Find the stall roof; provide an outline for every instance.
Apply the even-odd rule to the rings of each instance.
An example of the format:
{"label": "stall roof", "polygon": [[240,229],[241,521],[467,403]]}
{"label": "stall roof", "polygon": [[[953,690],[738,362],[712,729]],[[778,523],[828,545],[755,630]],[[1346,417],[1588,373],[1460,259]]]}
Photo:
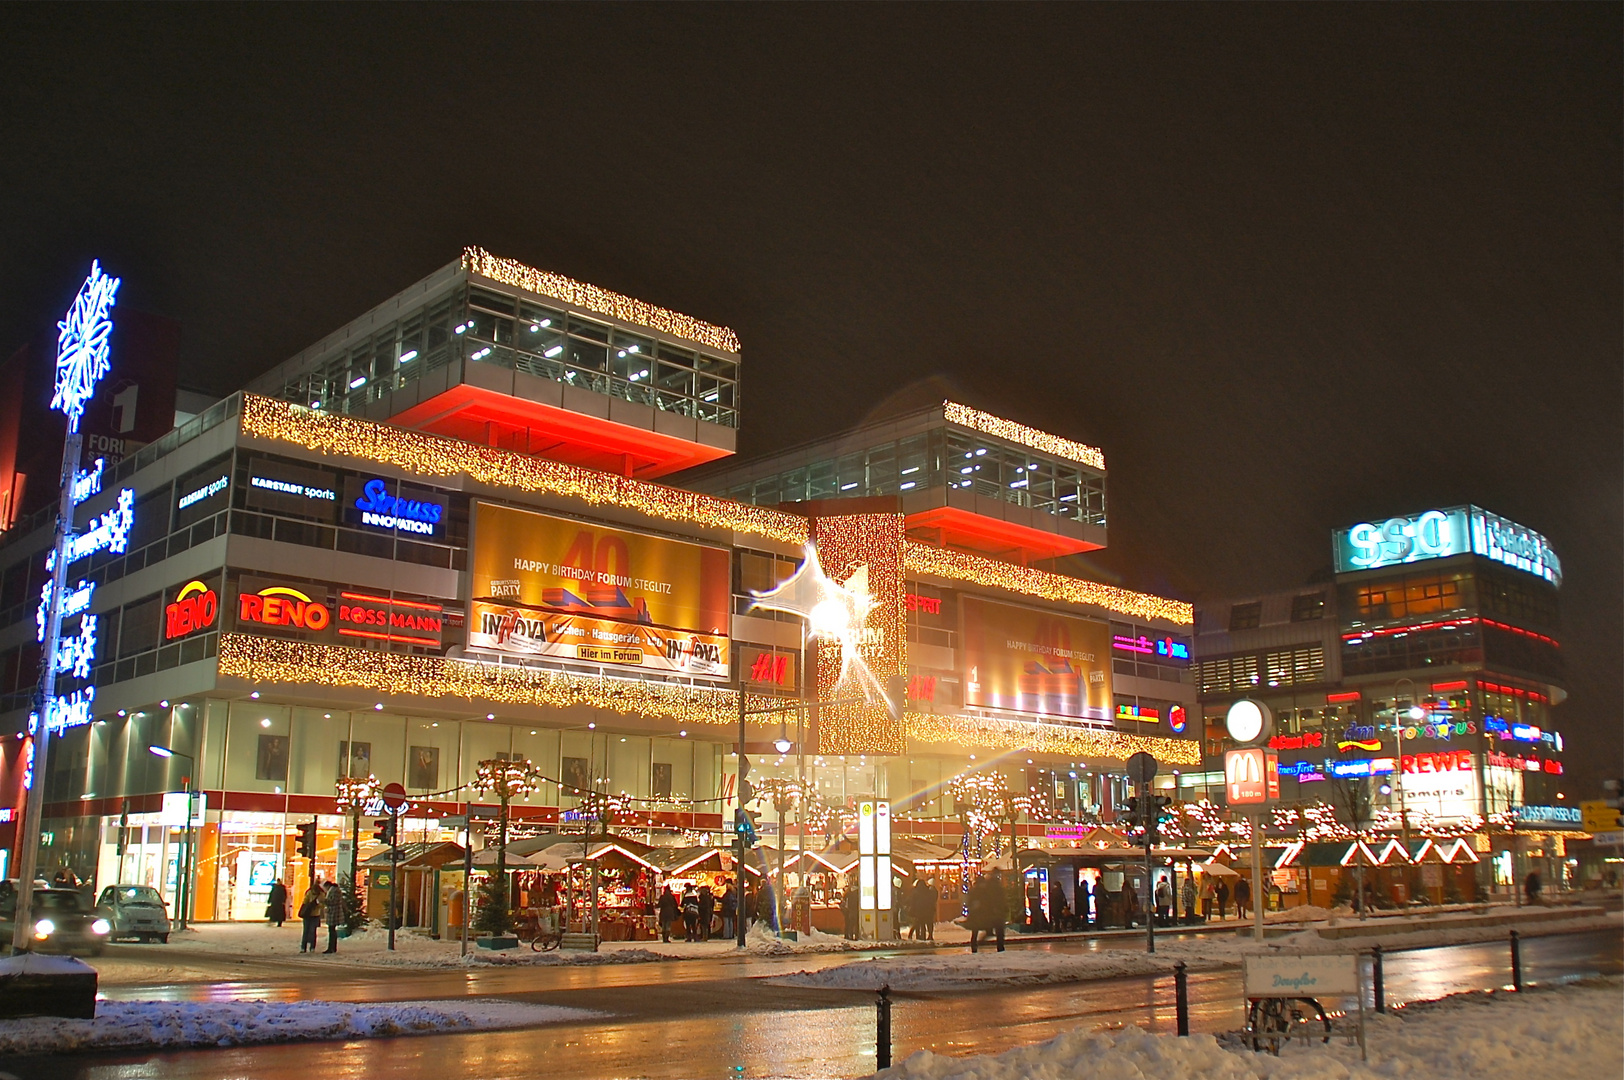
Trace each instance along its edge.
{"label": "stall roof", "polygon": [[[403,869],[410,869],[427,866],[432,867],[463,860],[464,850],[461,845],[451,842],[412,842],[401,846],[397,866]],[[362,862],[361,866],[368,868],[389,868],[392,862],[389,849],[385,848]]]}
{"label": "stall roof", "polygon": [[548,849],[561,844],[573,846],[578,849],[574,854],[579,857],[584,844],[594,848],[605,843],[613,844],[635,855],[642,861],[649,852],[654,850],[652,846],[617,834],[596,835],[589,838],[581,834],[548,833],[509,841],[508,851],[526,854]]}

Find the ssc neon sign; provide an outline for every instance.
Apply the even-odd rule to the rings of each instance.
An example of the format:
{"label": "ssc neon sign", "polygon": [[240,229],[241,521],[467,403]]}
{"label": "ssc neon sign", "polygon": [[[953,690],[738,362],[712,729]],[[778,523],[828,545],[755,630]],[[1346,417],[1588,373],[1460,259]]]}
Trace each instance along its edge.
{"label": "ssc neon sign", "polygon": [[1561,564],[1546,539],[1539,533],[1471,505],[1426,511],[1418,515],[1390,518],[1380,523],[1362,522],[1332,534],[1336,572],[1345,573],[1472,553],[1538,576],[1559,587],[1561,583]]}

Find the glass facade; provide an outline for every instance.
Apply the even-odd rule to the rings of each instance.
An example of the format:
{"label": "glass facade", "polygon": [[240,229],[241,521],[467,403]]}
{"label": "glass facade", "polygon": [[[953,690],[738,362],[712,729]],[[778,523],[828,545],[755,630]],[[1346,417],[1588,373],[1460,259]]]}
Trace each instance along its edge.
{"label": "glass facade", "polygon": [[352,342],[291,378],[277,396],[314,408],[343,413],[362,413],[366,405],[438,369],[464,360],[509,369],[732,428],[738,428],[738,361],[549,307],[524,296],[479,286],[461,286],[358,341]]}
{"label": "glass facade", "polygon": [[899,495],[930,488],[963,490],[1089,524],[1106,526],[1105,476],[1090,469],[1002,443],[979,434],[945,426],[855,451],[811,460],[764,477],[735,483],[723,476],[715,492],[738,501],[762,505],[848,497]]}

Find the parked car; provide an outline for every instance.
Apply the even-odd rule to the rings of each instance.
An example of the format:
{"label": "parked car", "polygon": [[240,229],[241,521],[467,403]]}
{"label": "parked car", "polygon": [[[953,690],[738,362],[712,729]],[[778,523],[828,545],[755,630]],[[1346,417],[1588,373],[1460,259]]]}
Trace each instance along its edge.
{"label": "parked car", "polygon": [[[101,954],[110,935],[111,923],[96,912],[82,894],[76,890],[55,888],[36,889],[32,893],[33,947],[36,951],[96,956]],[[15,931],[17,893],[13,890],[0,896],[0,941],[10,942]]]}
{"label": "parked car", "polygon": [[151,886],[121,884],[105,887],[97,902],[97,913],[111,924],[109,940],[124,938],[167,943],[171,927],[165,899]]}

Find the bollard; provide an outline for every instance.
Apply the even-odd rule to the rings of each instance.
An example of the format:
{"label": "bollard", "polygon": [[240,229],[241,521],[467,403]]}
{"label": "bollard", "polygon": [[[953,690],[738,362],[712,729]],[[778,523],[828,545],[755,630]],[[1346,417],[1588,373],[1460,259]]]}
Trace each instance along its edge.
{"label": "bollard", "polygon": [[1513,989],[1519,992],[1523,989],[1520,956],[1520,943],[1518,930],[1512,929],[1510,933],[1510,944],[1512,979]]}
{"label": "bollard", "polygon": [[887,983],[878,990],[876,1040],[876,1069],[888,1069],[891,1065],[891,1002],[889,996],[889,987]]}
{"label": "bollard", "polygon": [[1372,983],[1374,1011],[1378,1013],[1385,1013],[1385,1004],[1382,947],[1378,944],[1372,948]]}
{"label": "bollard", "polygon": [[1174,977],[1175,981],[1177,1036],[1189,1036],[1189,1007],[1186,963],[1181,960],[1174,965]]}

